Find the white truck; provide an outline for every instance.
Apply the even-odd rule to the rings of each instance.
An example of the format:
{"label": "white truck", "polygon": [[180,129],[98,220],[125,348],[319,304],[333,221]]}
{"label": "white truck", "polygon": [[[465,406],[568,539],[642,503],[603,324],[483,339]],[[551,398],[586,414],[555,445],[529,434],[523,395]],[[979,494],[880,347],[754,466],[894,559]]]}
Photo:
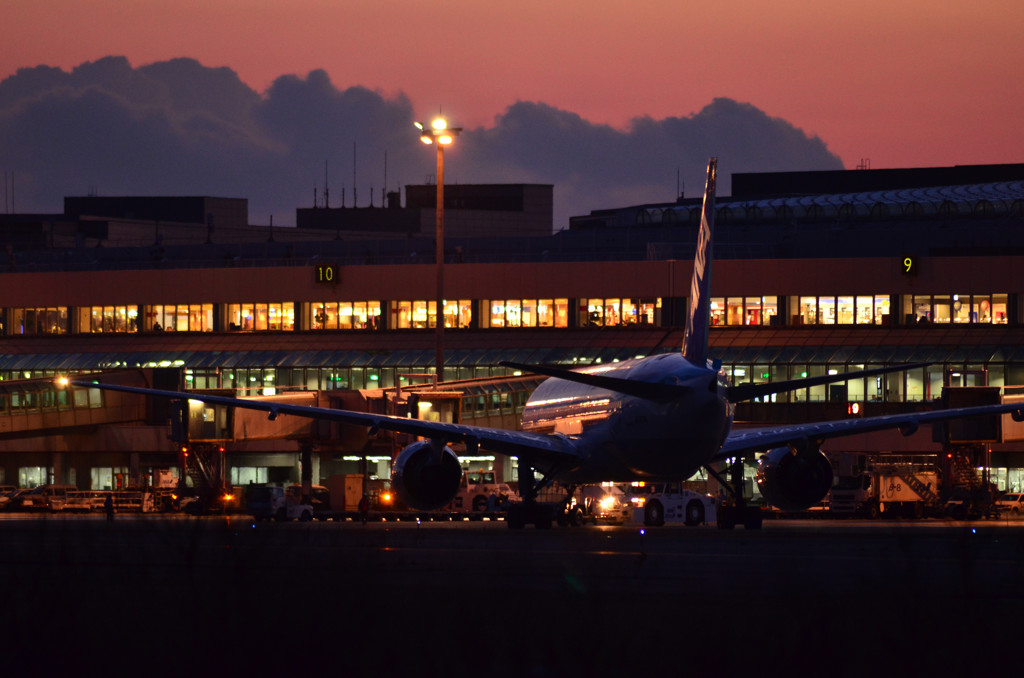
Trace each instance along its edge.
{"label": "white truck", "polygon": [[994,507],[997,514],[1003,517],[1008,517],[1019,518],[1024,512],[1024,493],[1010,492],[999,497],[995,503]]}
{"label": "white truck", "polygon": [[939,504],[939,489],[940,475],[937,470],[892,465],[862,472],[851,476],[840,476],[830,492],[829,509],[833,514],[858,515],[873,518],[881,516],[923,517]]}
{"label": "white truck", "polygon": [[641,523],[647,526],[661,526],[667,523],[681,523],[691,526],[717,522],[718,501],[715,497],[685,488],[681,482],[663,483],[634,483],[626,487],[609,492],[599,500],[595,516],[599,522],[626,523]]}
{"label": "white truck", "polygon": [[508,484],[501,482],[496,482],[494,472],[481,470],[477,471],[464,470],[459,489],[449,507],[453,512],[482,513],[506,510],[508,503],[520,500],[517,494]]}

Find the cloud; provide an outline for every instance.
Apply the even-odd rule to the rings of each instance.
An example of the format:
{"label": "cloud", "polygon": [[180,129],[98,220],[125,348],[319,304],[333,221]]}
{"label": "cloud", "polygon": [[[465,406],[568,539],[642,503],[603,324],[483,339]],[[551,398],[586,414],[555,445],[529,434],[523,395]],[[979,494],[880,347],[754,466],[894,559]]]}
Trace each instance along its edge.
{"label": "cloud", "polygon": [[[403,94],[390,97],[364,87],[336,88],[325,71],[280,76],[264,94],[253,91],[229,68],[209,68],[192,59],[175,59],[135,68],[123,57],[109,57],[65,71],[45,66],[24,69],[0,82],[0,168],[13,177],[18,212],[60,212],[63,197],[94,191],[101,195],[211,195],[248,198],[253,223],[293,224],[296,207],[311,206],[315,189],[320,200],[327,173],[332,205],[352,205],[354,192],[360,206],[381,203],[381,189],[423,182],[435,173],[434,154],[420,145],[412,126],[413,106]],[[463,183],[529,182],[555,184],[555,228],[567,227],[568,217],[602,208],[675,199],[678,172],[688,196],[701,193],[705,163],[710,154],[720,157],[722,193],[729,192],[728,175],[734,172],[839,169],[842,161],[820,140],[750,105],[720,97],[696,114],[659,120],[639,117],[623,130],[589,122],[574,113],[537,102],[515,102],[489,126],[465,130],[448,157],[445,181]]]}

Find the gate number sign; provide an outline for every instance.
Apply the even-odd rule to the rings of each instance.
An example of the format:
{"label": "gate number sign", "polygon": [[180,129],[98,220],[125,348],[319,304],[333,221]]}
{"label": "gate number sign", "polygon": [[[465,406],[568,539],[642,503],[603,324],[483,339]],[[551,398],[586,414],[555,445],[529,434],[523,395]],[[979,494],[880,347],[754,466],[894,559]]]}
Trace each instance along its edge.
{"label": "gate number sign", "polygon": [[335,284],[339,282],[339,272],[336,265],[330,264],[322,264],[314,267],[315,281],[318,284]]}

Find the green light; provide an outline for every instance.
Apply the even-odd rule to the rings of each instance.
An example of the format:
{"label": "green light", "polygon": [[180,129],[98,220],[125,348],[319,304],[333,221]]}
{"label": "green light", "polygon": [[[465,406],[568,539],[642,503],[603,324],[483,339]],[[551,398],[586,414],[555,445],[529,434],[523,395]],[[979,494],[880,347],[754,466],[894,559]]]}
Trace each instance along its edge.
{"label": "green light", "polygon": [[377,381],[379,380],[379,376],[375,374],[374,374],[369,377],[371,381]]}

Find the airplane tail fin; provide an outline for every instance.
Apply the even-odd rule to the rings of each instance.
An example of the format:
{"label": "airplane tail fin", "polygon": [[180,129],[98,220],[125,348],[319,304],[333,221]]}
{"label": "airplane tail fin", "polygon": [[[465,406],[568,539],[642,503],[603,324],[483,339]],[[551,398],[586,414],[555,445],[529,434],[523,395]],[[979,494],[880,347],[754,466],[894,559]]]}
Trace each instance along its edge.
{"label": "airplane tail fin", "polygon": [[717,157],[711,157],[708,164],[706,189],[704,197],[699,234],[690,291],[688,315],[683,342],[683,355],[691,364],[705,366],[708,356],[708,341],[710,312],[710,293],[712,258],[712,237],[715,213],[715,191],[717,175]]}

